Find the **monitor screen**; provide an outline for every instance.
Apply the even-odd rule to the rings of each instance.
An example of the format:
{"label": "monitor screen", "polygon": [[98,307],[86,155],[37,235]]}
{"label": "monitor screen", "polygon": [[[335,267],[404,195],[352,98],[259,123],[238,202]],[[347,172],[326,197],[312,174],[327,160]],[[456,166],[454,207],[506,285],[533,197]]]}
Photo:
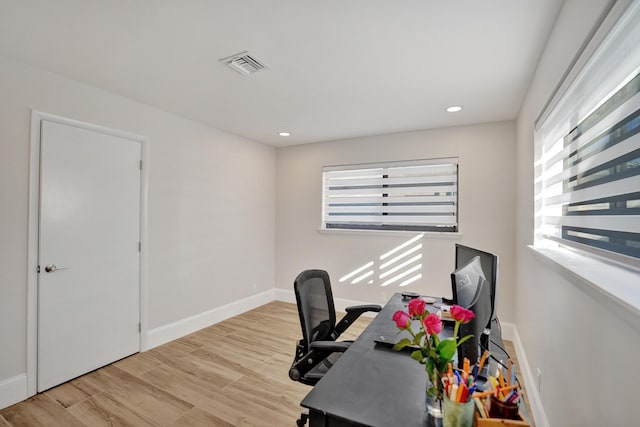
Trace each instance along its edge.
{"label": "monitor screen", "polygon": [[479,287],[485,279],[481,264],[480,257],[476,256],[463,265],[459,267],[456,271],[451,274],[453,299],[454,303],[465,308],[470,308],[476,296]]}
{"label": "monitor screen", "polygon": [[496,303],[498,271],[498,256],[490,253],[459,244],[456,244],[455,257],[455,268],[457,269],[463,266],[476,256],[479,256],[484,276],[488,283],[490,289],[491,309],[491,317],[486,327],[490,329],[491,320],[496,318]]}

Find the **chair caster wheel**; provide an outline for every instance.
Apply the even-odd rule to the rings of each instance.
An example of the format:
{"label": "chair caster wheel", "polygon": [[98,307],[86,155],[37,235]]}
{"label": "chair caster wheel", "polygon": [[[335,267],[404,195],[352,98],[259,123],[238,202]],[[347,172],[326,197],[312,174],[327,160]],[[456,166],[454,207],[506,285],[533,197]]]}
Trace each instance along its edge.
{"label": "chair caster wheel", "polygon": [[304,427],[306,424],[307,419],[308,421],[309,415],[305,413],[304,413],[302,413],[300,419],[297,420],[296,423],[298,427]]}

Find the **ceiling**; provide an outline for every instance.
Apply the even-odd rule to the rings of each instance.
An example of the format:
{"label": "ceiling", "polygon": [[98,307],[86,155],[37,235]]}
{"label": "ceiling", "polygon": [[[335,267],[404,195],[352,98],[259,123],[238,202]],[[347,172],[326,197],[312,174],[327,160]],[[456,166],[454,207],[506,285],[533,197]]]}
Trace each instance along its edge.
{"label": "ceiling", "polygon": [[[231,0],[0,0],[0,54],[256,141],[281,146],[405,131],[514,119],[563,0]],[[267,65],[268,69],[244,77],[222,64],[218,60],[245,50]],[[454,104],[465,107],[460,113],[447,113],[444,109]],[[293,134],[287,138],[277,135],[281,130]]]}

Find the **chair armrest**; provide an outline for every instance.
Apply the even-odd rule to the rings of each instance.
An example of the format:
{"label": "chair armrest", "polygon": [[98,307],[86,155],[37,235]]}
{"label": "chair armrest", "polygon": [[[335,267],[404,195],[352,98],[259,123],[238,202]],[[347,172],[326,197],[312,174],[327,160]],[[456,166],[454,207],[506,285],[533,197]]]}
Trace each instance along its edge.
{"label": "chair armrest", "polygon": [[342,352],[346,351],[349,347],[351,343],[349,342],[322,341],[321,341],[315,341],[310,344],[310,350],[316,350],[324,352]]}
{"label": "chair armrest", "polygon": [[296,358],[289,370],[289,376],[292,380],[297,381],[301,380],[318,362],[324,359],[332,353],[338,352],[343,353],[349,348],[350,342],[319,341],[315,341],[310,344],[309,352]]}
{"label": "chair armrest", "polygon": [[357,313],[360,315],[365,312],[380,312],[382,307],[379,305],[371,304],[369,305],[361,305],[346,307],[345,309],[346,313]]}
{"label": "chair armrest", "polygon": [[366,305],[350,306],[345,309],[346,314],[335,327],[332,337],[335,341],[351,324],[365,312],[378,312],[381,310],[381,306],[371,304],[373,305]]}

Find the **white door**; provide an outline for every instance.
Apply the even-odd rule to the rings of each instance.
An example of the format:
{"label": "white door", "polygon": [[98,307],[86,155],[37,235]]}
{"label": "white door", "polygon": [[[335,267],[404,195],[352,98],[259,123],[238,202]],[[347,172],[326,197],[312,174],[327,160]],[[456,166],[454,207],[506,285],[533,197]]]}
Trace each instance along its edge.
{"label": "white door", "polygon": [[140,269],[140,172],[141,142],[60,123],[43,120],[41,124],[39,245],[38,316],[38,392],[44,390],[139,351]]}

